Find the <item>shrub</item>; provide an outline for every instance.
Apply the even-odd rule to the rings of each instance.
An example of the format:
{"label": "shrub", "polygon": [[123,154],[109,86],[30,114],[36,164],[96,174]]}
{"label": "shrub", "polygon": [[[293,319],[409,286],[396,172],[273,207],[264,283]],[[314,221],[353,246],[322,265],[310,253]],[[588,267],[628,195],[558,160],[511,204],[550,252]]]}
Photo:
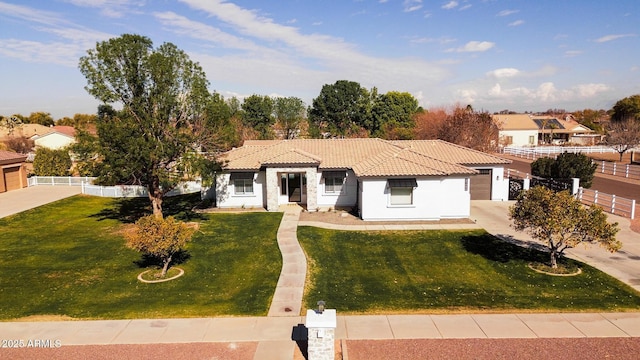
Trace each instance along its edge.
{"label": "shrub", "polygon": [[38,148],[33,163],[33,169],[36,176],[69,176],[72,163],[69,153],[66,149],[62,149],[54,150],[46,148]]}
{"label": "shrub", "polygon": [[597,165],[587,156],[581,153],[570,153],[566,152],[557,156],[557,159],[547,158],[541,158],[535,161],[531,165],[531,171],[532,175],[548,178],[562,179],[575,178],[579,178],[581,187],[590,188],[592,184],[593,179]]}

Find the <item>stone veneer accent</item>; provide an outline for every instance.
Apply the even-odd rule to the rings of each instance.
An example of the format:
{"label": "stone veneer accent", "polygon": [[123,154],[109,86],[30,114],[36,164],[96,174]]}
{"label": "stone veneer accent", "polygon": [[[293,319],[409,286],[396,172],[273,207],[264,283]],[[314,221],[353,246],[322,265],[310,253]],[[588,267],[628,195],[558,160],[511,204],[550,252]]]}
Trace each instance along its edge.
{"label": "stone veneer accent", "polygon": [[307,186],[306,192],[307,196],[307,202],[306,206],[308,211],[313,211],[317,209],[317,169],[313,167],[312,168],[294,167],[288,167],[284,168],[266,168],[266,195],[267,211],[278,211],[279,207],[278,200],[280,195],[279,186],[279,178],[278,174],[283,172],[290,173],[305,173]]}

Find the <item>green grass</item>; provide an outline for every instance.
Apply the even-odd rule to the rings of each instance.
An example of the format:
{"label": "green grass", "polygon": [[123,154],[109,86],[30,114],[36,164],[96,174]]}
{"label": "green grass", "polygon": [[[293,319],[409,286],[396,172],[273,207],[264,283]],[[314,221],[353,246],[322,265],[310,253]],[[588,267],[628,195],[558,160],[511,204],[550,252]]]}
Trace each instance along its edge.
{"label": "green grass", "polygon": [[200,222],[200,228],[186,248],[179,265],[185,272],[185,276],[164,283],[146,284],[137,280],[137,275],[146,269],[140,253],[126,248],[121,232],[123,227],[148,211],[148,199],[116,200],[94,197],[76,196],[9,217],[0,219],[0,319],[5,320],[37,315],[58,315],[76,318],[128,318],[245,315],[266,315],[278,278],[281,266],[281,259],[276,240],[276,234],[282,214],[276,213],[220,214],[202,215],[183,210],[192,208],[195,199],[187,196],[167,200],[164,205],[166,212],[183,220]]}
{"label": "green grass", "polygon": [[310,260],[310,273],[304,303],[307,308],[315,308],[318,300],[326,300],[328,308],[335,308],[344,313],[379,312],[511,311],[611,311],[640,309],[640,293],[623,283],[592,267],[566,259],[570,266],[579,264],[583,274],[569,277],[558,277],[538,273],[526,266],[532,262],[548,262],[547,254],[506,243],[482,231],[353,232],[328,230],[309,227],[299,227],[298,237]]}

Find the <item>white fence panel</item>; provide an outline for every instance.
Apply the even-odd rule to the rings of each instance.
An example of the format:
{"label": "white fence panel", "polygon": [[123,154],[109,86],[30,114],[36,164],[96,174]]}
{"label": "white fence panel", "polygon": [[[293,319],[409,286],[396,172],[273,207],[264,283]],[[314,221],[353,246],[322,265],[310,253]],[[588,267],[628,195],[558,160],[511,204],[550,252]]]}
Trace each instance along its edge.
{"label": "white fence panel", "polygon": [[589,189],[579,188],[578,192],[576,196],[583,204],[590,205],[597,205],[603,208],[604,211],[620,216],[629,218],[633,220],[635,217],[635,209],[636,201],[633,199],[629,199]]}
{"label": "white fence panel", "polygon": [[28,178],[28,186],[82,186],[83,183],[91,183],[96,179],[93,177],[66,177],[44,176],[33,176]]}
{"label": "white fence panel", "polygon": [[[81,192],[88,195],[104,197],[123,198],[147,197],[148,193],[147,188],[143,186],[133,185],[101,186],[84,184]],[[189,182],[186,182],[180,185],[166,194],[168,197],[186,194],[200,192],[201,190],[201,183],[198,181],[193,181]]]}

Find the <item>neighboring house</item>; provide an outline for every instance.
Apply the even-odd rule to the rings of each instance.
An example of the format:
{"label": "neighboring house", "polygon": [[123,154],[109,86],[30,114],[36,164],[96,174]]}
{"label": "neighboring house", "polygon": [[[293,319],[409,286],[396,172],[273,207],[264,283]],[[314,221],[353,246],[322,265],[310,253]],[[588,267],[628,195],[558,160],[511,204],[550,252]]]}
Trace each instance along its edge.
{"label": "neighboring house", "polygon": [[12,152],[0,150],[0,193],[27,187],[28,183],[27,184],[26,168],[24,163],[27,157],[28,156]]}
{"label": "neighboring house", "polygon": [[539,128],[539,139],[540,143],[564,144],[587,145],[593,145],[602,141],[602,135],[596,133],[587,127],[568,117],[565,119],[549,116],[533,116],[532,118]]}
{"label": "neighboring house", "polygon": [[43,147],[55,150],[60,149],[66,147],[75,143],[75,129],[70,126],[54,126],[50,127],[51,131],[43,135],[34,138],[34,140],[36,147]]}
{"label": "neighboring house", "polygon": [[439,140],[415,140],[393,141],[371,138],[354,139],[309,139],[246,141],[243,146],[224,153],[220,160],[225,163],[223,172],[215,175],[216,206],[222,208],[265,208],[269,211],[277,211],[282,204],[301,204],[309,211],[334,208],[350,208],[356,210],[363,220],[435,220],[447,218],[468,218],[470,214],[470,199],[506,200],[508,196],[508,180],[503,179],[504,166],[512,161]]}
{"label": "neighboring house", "polygon": [[11,135],[9,135],[9,130],[5,128],[0,128],[0,139],[7,139],[11,137],[19,137],[23,136],[30,139],[33,139],[46,134],[52,131],[52,127],[50,127],[38,124],[23,124],[18,127],[14,129]]}
{"label": "neighboring house", "polygon": [[536,146],[538,143],[538,139],[539,127],[528,114],[494,114],[492,116],[494,123],[499,127],[499,144],[502,146]]}

